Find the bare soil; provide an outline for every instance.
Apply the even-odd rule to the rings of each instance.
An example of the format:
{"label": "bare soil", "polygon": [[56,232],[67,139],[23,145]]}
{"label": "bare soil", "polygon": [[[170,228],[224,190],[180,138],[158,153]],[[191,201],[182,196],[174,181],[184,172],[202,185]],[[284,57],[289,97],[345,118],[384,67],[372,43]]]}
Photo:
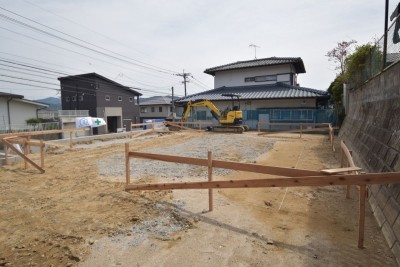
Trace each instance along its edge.
{"label": "bare soil", "polygon": [[[356,188],[352,188],[351,199],[345,199],[345,188],[336,186],[322,187],[243,189],[214,190],[214,211],[208,212],[208,190],[189,190],[124,192],[124,142],[130,142],[131,150],[200,157],[205,158],[209,149],[217,159],[314,170],[338,167],[338,153],[331,152],[326,135],[304,135],[302,140],[297,135],[259,136],[251,132],[242,135],[180,132],[162,136],[156,135],[137,138],[81,144],[70,150],[49,150],[45,156],[46,173],[41,174],[32,168],[24,171],[22,162],[2,167],[0,171],[0,266],[272,266],[396,266],[396,262],[388,247],[368,205],[366,215],[365,249],[357,249],[358,227],[358,196]],[[133,181],[139,183],[207,180],[207,169],[167,163],[135,160],[131,164]],[[233,179],[255,179],[269,177],[250,173],[215,170],[214,180]],[[38,154],[32,154],[31,158],[38,161]]]}

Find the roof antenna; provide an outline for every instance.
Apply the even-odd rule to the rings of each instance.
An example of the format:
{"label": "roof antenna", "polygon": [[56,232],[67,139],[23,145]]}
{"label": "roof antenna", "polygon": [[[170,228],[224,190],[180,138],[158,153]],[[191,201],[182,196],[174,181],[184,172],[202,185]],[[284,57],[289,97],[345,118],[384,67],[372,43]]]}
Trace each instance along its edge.
{"label": "roof antenna", "polygon": [[249,47],[254,47],[255,55],[255,59],[257,59],[256,54],[256,49],[261,47],[254,44],[250,44]]}

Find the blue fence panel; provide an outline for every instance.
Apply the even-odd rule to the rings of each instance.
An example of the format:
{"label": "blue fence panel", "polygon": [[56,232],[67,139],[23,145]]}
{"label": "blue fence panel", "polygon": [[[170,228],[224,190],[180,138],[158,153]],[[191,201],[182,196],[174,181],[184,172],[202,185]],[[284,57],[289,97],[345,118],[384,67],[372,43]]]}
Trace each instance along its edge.
{"label": "blue fence panel", "polygon": [[331,123],[332,125],[336,125],[336,115],[334,110],[330,109],[317,109],[319,110],[311,109],[262,109],[258,110],[243,110],[243,122],[251,128],[249,129],[256,129],[258,121],[267,121],[275,123]]}

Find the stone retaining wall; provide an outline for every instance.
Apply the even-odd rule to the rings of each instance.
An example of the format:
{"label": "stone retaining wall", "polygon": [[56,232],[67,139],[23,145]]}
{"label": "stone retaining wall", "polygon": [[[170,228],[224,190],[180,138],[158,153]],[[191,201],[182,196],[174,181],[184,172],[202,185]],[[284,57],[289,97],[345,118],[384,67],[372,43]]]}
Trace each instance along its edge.
{"label": "stone retaining wall", "polygon": [[[340,130],[339,137],[345,141],[349,149],[353,151],[354,160],[356,165],[361,167],[368,172],[400,172],[400,61],[398,63],[387,68],[384,72],[370,80],[360,87],[349,91],[349,109],[344,122]],[[394,185],[373,185],[369,187],[369,202],[379,225],[392,251],[396,257],[398,264],[400,265],[400,184]]]}

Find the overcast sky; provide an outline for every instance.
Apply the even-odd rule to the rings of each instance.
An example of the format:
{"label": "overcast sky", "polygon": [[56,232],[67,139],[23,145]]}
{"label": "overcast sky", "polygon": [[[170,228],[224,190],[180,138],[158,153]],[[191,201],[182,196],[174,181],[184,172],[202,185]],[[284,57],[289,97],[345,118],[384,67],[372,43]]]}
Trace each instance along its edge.
{"label": "overcast sky", "polygon": [[[176,94],[183,95],[182,78],[173,74],[184,70],[194,77],[188,85],[188,95],[213,88],[213,77],[203,73],[204,69],[238,61],[254,59],[254,50],[248,44],[258,44],[257,58],[275,57],[302,57],[307,73],[299,75],[298,80],[301,86],[326,90],[336,74],[335,65],[324,55],[340,41],[355,39],[360,44],[364,44],[382,36],[384,27],[384,0],[291,1],[287,0],[275,1],[242,1],[180,0],[157,1],[129,0],[123,1],[95,0],[0,0],[0,61],[0,80],[22,83],[16,84],[0,81],[0,91],[24,95],[28,99],[38,99],[58,95],[56,90],[32,87],[27,84],[57,89],[59,84],[56,77],[94,72],[128,86],[141,88],[144,96],[168,95],[174,85]],[[399,2],[391,1],[389,11],[389,16]],[[62,40],[48,35],[50,33],[66,39]],[[46,32],[34,31],[31,26]],[[32,65],[43,70],[31,69]],[[88,50],[85,46],[98,51]]]}

